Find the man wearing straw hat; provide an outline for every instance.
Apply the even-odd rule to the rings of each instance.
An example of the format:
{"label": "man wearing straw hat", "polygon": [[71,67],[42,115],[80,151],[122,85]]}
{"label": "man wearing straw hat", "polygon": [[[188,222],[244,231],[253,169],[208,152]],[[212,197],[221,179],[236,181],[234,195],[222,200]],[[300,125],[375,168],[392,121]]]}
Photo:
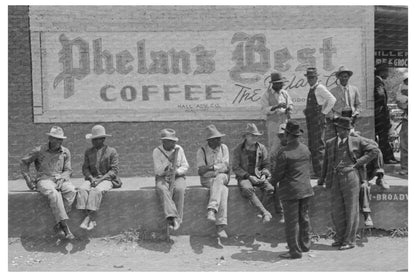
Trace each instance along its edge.
{"label": "man wearing straw hat", "polygon": [[176,136],[176,132],[172,129],[163,129],[160,133],[160,137],[162,144],[153,150],[153,155],[154,169],[156,177],[156,191],[160,199],[165,217],[167,221],[167,225],[169,229],[177,230],[182,222],[183,216],[183,210],[186,186],[185,175],[189,167],[189,166],[182,147],[176,144],[179,139]]}
{"label": "man wearing straw hat", "polygon": [[365,165],[378,156],[377,147],[372,143],[367,140],[357,136],[350,136],[350,130],[352,127],[350,118],[340,117],[335,124],[338,135],[327,141],[323,166],[322,175],[318,181],[318,185],[326,184],[326,188],[330,188],[331,192],[331,210],[336,232],[335,241],[332,246],[337,247],[341,250],[347,250],[355,247],[356,235],[359,224],[359,198],[360,186],[363,182],[365,177]]}
{"label": "man wearing straw hat", "polygon": [[332,110],[333,116],[328,121],[330,125],[326,128],[327,133],[326,136],[328,139],[336,136],[334,122],[336,119],[342,116],[342,111],[347,110],[351,110],[352,125],[353,123],[353,126],[361,110],[361,105],[360,94],[358,88],[348,83],[350,78],[353,74],[353,72],[344,66],[341,66],[336,73],[336,77],[340,83],[329,91],[336,97],[336,101]]}
{"label": "man wearing straw hat", "polygon": [[309,167],[311,155],[308,147],[299,141],[299,137],[303,132],[298,122],[294,120],[289,120],[284,129],[287,140],[287,145],[281,148],[276,159],[276,166],[273,171],[271,184],[279,183],[279,195],[282,202],[285,220],[285,231],[289,252],[281,255],[279,255],[283,258],[291,259],[302,258],[302,252],[309,252],[311,245],[310,234],[311,228],[309,216],[309,203],[311,198],[314,194],[310,181],[310,176]]}
{"label": "man wearing straw hat", "polygon": [[233,152],[233,161],[232,166],[234,174],[235,173],[242,196],[248,199],[252,205],[254,205],[262,218],[264,224],[270,221],[272,217],[271,213],[265,208],[255,193],[255,187],[259,187],[265,195],[265,202],[269,203],[273,196],[274,190],[273,186],[269,183],[269,179],[271,176],[269,169],[270,163],[267,150],[265,146],[258,142],[258,137],[262,135],[262,133],[258,131],[257,126],[253,123],[248,123],[244,135],[244,141],[235,148]]}
{"label": "man wearing straw hat", "polygon": [[221,143],[221,138],[226,135],[219,132],[213,124],[206,127],[206,136],[207,144],[199,148],[197,152],[197,161],[198,173],[200,176],[201,184],[210,189],[210,195],[207,208],[207,219],[210,221],[215,222],[217,234],[220,238],[228,238],[225,229],[227,222],[228,183],[230,177],[229,154],[228,148],[225,144]]}
{"label": "man wearing straw hat", "polygon": [[307,71],[305,75],[310,86],[309,92],[307,96],[307,100],[306,107],[304,111],[308,133],[308,146],[311,152],[313,169],[315,177],[317,178],[321,175],[323,156],[324,156],[325,144],[326,117],[330,112],[334,105],[336,100],[334,96],[330,93],[326,87],[318,82],[318,75],[317,69],[313,67],[314,68],[307,68]]}
{"label": "man wearing straw hat", "polygon": [[279,73],[271,73],[270,78],[270,83],[272,87],[269,87],[260,100],[262,113],[266,114],[266,123],[268,134],[268,142],[270,153],[278,150],[280,144],[277,140],[277,135],[280,125],[286,122],[290,115],[293,109],[293,103],[287,91],[282,88],[285,82],[289,81]]}
{"label": "man wearing straw hat", "polygon": [[85,182],[80,186],[78,191],[76,208],[85,212],[85,217],[80,226],[82,229],[91,230],[96,226],[96,217],[102,201],[103,195],[112,188],[119,188],[122,184],[120,178],[118,177],[119,165],[119,158],[117,150],[104,144],[106,137],[112,136],[108,134],[107,135],[104,127],[100,125],[95,125],[92,129],[91,133],[86,135],[86,140],[91,140],[92,146],[91,148],[87,149],[84,155],[84,162],[82,167],[82,171],[85,179]]}
{"label": "man wearing straw hat", "polygon": [[[75,187],[71,184],[70,179],[72,172],[70,151],[62,145],[63,140],[66,139],[62,128],[58,126],[53,126],[47,134],[49,142],[41,146],[35,148],[28,154],[23,157],[21,161],[21,172],[29,189],[36,190],[48,198],[50,207],[56,222],[54,230],[59,236],[68,239],[73,239],[74,237],[67,224],[68,215],[76,195]],[[29,169],[32,162],[34,163],[37,173],[35,178],[30,176]]]}

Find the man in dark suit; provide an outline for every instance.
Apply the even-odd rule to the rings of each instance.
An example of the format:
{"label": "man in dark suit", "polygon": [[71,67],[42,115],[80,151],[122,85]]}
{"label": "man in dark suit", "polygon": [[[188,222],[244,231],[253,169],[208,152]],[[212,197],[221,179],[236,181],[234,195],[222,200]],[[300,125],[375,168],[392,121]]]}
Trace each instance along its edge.
{"label": "man in dark suit", "polygon": [[276,185],[279,183],[279,197],[282,202],[285,221],[285,227],[286,239],[290,252],[280,255],[282,258],[291,259],[302,258],[302,252],[308,252],[311,246],[310,235],[309,204],[310,198],[314,195],[312,187],[310,183],[310,174],[309,167],[311,154],[307,146],[299,141],[299,137],[303,131],[295,120],[289,120],[284,130],[287,138],[287,145],[283,147],[278,153],[276,160],[276,165],[273,171],[271,184]]}
{"label": "man in dark suit", "polygon": [[324,159],[322,176],[318,181],[318,185],[326,184],[326,187],[331,189],[331,202],[332,218],[334,222],[336,234],[335,241],[332,246],[344,250],[354,248],[359,222],[359,200],[360,184],[363,182],[365,167],[370,161],[377,157],[377,147],[367,140],[360,137],[350,136],[350,130],[352,127],[350,119],[345,117],[340,117],[335,124],[338,136],[327,141],[326,146]]}
{"label": "man in dark suit", "polygon": [[384,163],[389,164],[394,164],[398,162],[394,157],[393,151],[389,142],[389,133],[391,126],[389,109],[388,108],[388,99],[387,92],[384,81],[388,76],[388,66],[385,64],[380,64],[376,66],[375,74],[374,97],[374,102],[375,132],[378,137],[378,142],[380,149],[383,153]]}

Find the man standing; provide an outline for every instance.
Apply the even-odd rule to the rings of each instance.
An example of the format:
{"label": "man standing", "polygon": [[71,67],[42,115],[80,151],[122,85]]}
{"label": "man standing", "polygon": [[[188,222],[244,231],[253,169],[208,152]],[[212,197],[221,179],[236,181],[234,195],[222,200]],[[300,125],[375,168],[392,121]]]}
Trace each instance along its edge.
{"label": "man standing", "polygon": [[263,219],[263,223],[267,223],[271,220],[272,216],[270,212],[266,210],[262,203],[258,198],[255,192],[255,187],[258,187],[262,190],[266,197],[265,203],[269,203],[273,196],[274,189],[268,180],[271,176],[269,169],[270,163],[266,147],[262,144],[258,142],[258,137],[262,135],[258,130],[255,124],[248,123],[244,135],[244,141],[234,149],[233,162],[232,167],[237,179],[241,194],[251,202],[255,207]]}
{"label": "man standing", "polygon": [[96,226],[96,214],[100,207],[103,196],[106,192],[113,188],[119,188],[122,184],[120,178],[118,177],[119,163],[119,159],[117,151],[115,149],[104,144],[106,137],[112,136],[108,134],[107,135],[104,127],[100,125],[95,125],[92,129],[91,134],[86,134],[86,139],[91,139],[92,147],[86,150],[84,157],[84,161],[82,169],[85,181],[80,187],[77,196],[77,209],[85,211],[86,216],[80,226],[82,229],[91,230]]}
{"label": "man standing", "polygon": [[375,75],[374,96],[374,100],[375,132],[378,137],[378,143],[381,151],[382,151],[385,164],[394,164],[398,162],[394,157],[393,151],[389,142],[389,133],[392,126],[390,120],[390,113],[388,107],[388,99],[387,92],[384,81],[388,78],[389,71],[388,70],[388,66],[385,64],[380,64],[376,66]]}
{"label": "man standing", "polygon": [[162,144],[153,150],[153,155],[154,169],[156,177],[156,191],[162,204],[164,214],[167,221],[167,224],[170,229],[177,230],[182,222],[184,201],[186,185],[185,179],[185,175],[189,167],[182,147],[176,144],[179,139],[176,136],[176,132],[172,129],[163,129],[160,133]]}
{"label": "man standing", "polygon": [[408,73],[405,73],[403,83],[399,85],[399,89],[396,98],[396,102],[399,108],[403,110],[401,125],[400,134],[399,132],[400,138],[400,155],[401,171],[399,171],[399,175],[408,175]]}
{"label": "man standing", "polygon": [[326,115],[330,112],[334,105],[336,100],[334,96],[330,93],[326,87],[318,82],[318,77],[319,75],[316,68],[308,68],[305,75],[310,86],[310,89],[307,98],[306,108],[304,111],[308,133],[308,146],[311,152],[312,158],[312,162],[315,178],[321,176],[323,156],[324,156],[325,144]]}
{"label": "man standing", "polygon": [[266,123],[268,134],[268,140],[269,148],[270,152],[276,151],[277,153],[279,147],[279,143],[276,138],[280,125],[286,122],[290,115],[293,109],[293,103],[287,91],[283,89],[284,83],[288,81],[286,78],[282,77],[280,73],[271,73],[271,79],[269,83],[273,85],[270,90],[270,86],[263,95],[261,99],[261,109],[264,114],[266,114]]}
{"label": "man standing", "polygon": [[310,198],[314,195],[310,180],[309,163],[310,165],[310,152],[307,146],[299,142],[299,137],[303,131],[295,120],[289,120],[284,130],[287,138],[287,145],[280,150],[276,159],[276,166],[273,171],[271,184],[279,183],[279,193],[283,206],[284,215],[286,224],[285,227],[286,240],[290,252],[280,255],[281,258],[294,259],[302,257],[302,252],[307,252],[310,250],[311,242],[309,234],[311,229],[309,215],[309,206]]}
{"label": "man standing", "polygon": [[227,238],[227,234],[224,227],[227,225],[227,218],[228,184],[230,176],[229,159],[229,154],[228,147],[224,144],[221,143],[221,138],[226,135],[219,132],[214,125],[209,125],[206,129],[207,144],[198,149],[197,154],[197,161],[198,173],[200,176],[201,185],[210,189],[210,196],[207,208],[207,219],[213,222],[215,222],[217,235],[221,238]]}
{"label": "man standing", "polygon": [[[70,151],[62,145],[63,140],[66,139],[62,128],[57,126],[53,126],[48,134],[47,132],[49,143],[35,148],[28,154],[21,159],[21,172],[29,189],[36,190],[48,198],[50,207],[55,218],[56,224],[53,228],[58,235],[67,239],[75,239],[67,224],[68,215],[76,195],[75,187],[70,183],[70,177],[72,173],[71,164],[71,158]],[[32,178],[29,173],[29,169],[32,162],[34,162],[37,173],[36,178]]]}
{"label": "man standing", "polygon": [[367,164],[377,156],[377,147],[361,137],[350,136],[351,123],[350,118],[340,117],[335,124],[337,130],[338,136],[327,141],[323,166],[322,176],[318,181],[318,185],[326,184],[326,187],[331,189],[331,210],[336,232],[335,241],[332,245],[334,247],[339,247],[339,250],[343,250],[350,249],[355,247],[356,235],[359,223],[359,197],[360,185],[364,180],[365,165]]}
{"label": "man standing", "polygon": [[347,109],[351,111],[352,124],[354,124],[359,114],[361,109],[361,105],[360,94],[358,88],[347,83],[353,74],[352,71],[343,66],[341,66],[336,74],[339,84],[335,87],[330,90],[336,99],[334,106],[332,109],[333,117],[328,120],[329,125],[327,129],[327,134],[326,136],[328,139],[336,136],[334,122],[337,118],[342,116],[342,111]]}

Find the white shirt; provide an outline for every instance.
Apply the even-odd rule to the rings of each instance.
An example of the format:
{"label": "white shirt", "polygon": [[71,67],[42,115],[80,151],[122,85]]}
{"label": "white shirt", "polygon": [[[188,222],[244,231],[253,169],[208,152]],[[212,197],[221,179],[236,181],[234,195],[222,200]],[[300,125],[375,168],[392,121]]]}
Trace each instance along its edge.
{"label": "white shirt", "polygon": [[[170,151],[166,151],[163,147],[163,145],[158,146],[160,147],[154,149],[153,151],[153,155],[154,169],[155,175],[159,176],[163,175],[165,168],[171,164],[165,155],[164,156],[160,150],[160,149],[168,156],[169,156],[174,152],[174,148]],[[189,165],[187,161],[185,156],[184,151],[181,146],[177,145],[176,144],[175,148],[179,148],[178,153],[178,157],[176,161],[177,171],[177,175],[182,175],[186,174],[187,170],[189,169]]]}
{"label": "white shirt", "polygon": [[326,115],[327,114],[331,111],[334,105],[335,105],[336,99],[325,86],[317,82],[313,87],[312,85],[311,89],[316,88],[315,90],[315,94],[316,98],[318,104],[322,106],[322,110],[321,112]]}
{"label": "white shirt", "polygon": [[290,108],[289,107],[293,109],[293,103],[291,98],[287,91],[286,91],[282,89],[278,92],[270,88],[263,95],[260,100],[262,112],[267,115],[276,114],[285,114],[286,110],[286,109],[282,108],[276,109],[273,111],[270,110],[274,107],[269,103],[269,93],[273,93],[273,95],[279,103],[287,103],[287,108]]}

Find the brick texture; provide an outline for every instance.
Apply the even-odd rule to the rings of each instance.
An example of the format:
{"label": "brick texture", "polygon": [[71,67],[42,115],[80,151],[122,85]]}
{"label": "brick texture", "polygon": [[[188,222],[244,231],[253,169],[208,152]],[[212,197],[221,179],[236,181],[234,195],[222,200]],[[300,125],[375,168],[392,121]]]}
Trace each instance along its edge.
{"label": "brick texture", "polygon": [[[55,31],[62,29],[79,31],[80,26],[86,26],[83,31],[96,31],[105,26],[112,26],[115,31],[122,29],[131,30],[144,30],[148,27],[155,30],[173,31],[177,29],[183,30],[197,27],[205,30],[229,29],[236,27],[250,29],[271,26],[276,29],[281,19],[264,7],[226,8],[215,7],[193,8],[176,7],[167,9],[162,7],[138,8],[121,8],[116,17],[111,18],[107,16],[111,7],[83,8],[68,8],[68,12],[77,16],[76,20],[64,13],[55,15],[57,21],[43,23],[32,28],[48,28]],[[31,64],[29,21],[29,6],[9,6],[8,13],[9,64],[8,79],[8,109],[8,137],[9,141],[8,156],[8,167],[9,179],[20,178],[19,162],[22,156],[34,147],[47,141],[46,133],[54,124],[33,124]],[[103,124],[113,137],[107,139],[107,143],[118,150],[121,161],[120,176],[153,176],[152,151],[159,143],[158,132],[163,128],[174,128],[180,139],[179,144],[184,147],[190,166],[189,174],[196,175],[196,152],[199,144],[204,143],[204,128],[209,124],[215,124],[219,130],[227,134],[223,141],[231,148],[241,141],[241,132],[249,121],[183,121],[179,122],[116,122]],[[63,144],[71,150],[74,176],[80,178],[84,150],[91,145],[84,137],[95,123],[66,123],[60,124],[68,138]],[[337,11],[340,15],[334,18],[343,18],[345,22],[349,22],[350,27],[363,25],[363,9],[359,7],[344,7]],[[283,27],[299,23],[298,27],[329,26],[334,23],[327,20],[325,15],[315,17],[315,21],[307,22],[300,13],[296,18],[286,15],[286,22]],[[367,137],[373,135],[371,118],[363,118],[358,129],[362,129]],[[263,121],[252,121],[266,134],[261,137],[261,142],[266,144],[267,132]],[[98,23],[90,25],[80,24],[80,22],[91,22],[91,12],[95,14]],[[319,8],[311,8],[310,12],[306,12],[305,17]],[[294,9],[285,7],[285,11],[294,13]],[[350,22],[345,14],[346,10],[351,17]],[[98,24],[101,17],[105,24]],[[60,7],[60,11],[65,11],[66,7]],[[301,122],[306,132],[305,123]]]}

